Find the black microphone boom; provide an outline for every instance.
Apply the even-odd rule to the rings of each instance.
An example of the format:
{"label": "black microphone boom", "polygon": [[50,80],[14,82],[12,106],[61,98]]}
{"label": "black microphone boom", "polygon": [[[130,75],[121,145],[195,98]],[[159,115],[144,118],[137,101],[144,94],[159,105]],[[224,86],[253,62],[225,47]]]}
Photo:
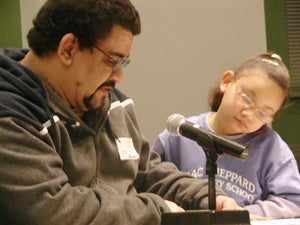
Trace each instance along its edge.
{"label": "black microphone boom", "polygon": [[212,147],[212,142],[214,145],[214,147],[217,153],[221,154],[225,153],[238,158],[242,159],[246,159],[248,155],[248,148],[242,145],[209,131],[203,128],[196,124],[190,123],[192,122],[187,121],[185,117],[179,114],[174,114],[169,116],[167,120],[167,129],[171,134],[176,135],[181,135],[195,141],[206,150]]}

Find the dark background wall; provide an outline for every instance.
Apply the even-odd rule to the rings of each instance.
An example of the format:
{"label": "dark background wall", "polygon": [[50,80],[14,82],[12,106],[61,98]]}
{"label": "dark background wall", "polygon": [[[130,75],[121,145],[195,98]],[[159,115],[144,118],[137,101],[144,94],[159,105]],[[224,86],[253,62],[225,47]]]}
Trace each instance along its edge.
{"label": "dark background wall", "polygon": [[[288,7],[293,7],[293,22],[294,24],[298,17],[299,24],[300,22],[300,1],[276,0],[264,0],[265,8],[266,33],[267,41],[267,49],[279,53],[289,68],[291,68],[291,61],[296,59],[294,59],[295,54],[292,54],[292,50],[289,42],[292,40],[288,37],[293,35],[293,42],[299,41],[300,39],[297,40],[297,35],[299,36],[300,25],[296,26],[299,30],[295,35],[290,32],[287,25],[288,23],[287,19]],[[272,124],[273,127],[290,146],[294,152],[300,163],[300,97],[295,94],[291,93],[290,103],[278,113],[275,120]],[[300,77],[300,74],[295,73],[291,74],[291,83],[298,79],[296,76]],[[298,4],[296,8],[290,4]],[[300,63],[297,59],[298,67],[300,66]]]}
{"label": "dark background wall", "polygon": [[21,27],[20,12],[20,7],[19,0],[0,0],[0,47],[21,47],[22,45]]}

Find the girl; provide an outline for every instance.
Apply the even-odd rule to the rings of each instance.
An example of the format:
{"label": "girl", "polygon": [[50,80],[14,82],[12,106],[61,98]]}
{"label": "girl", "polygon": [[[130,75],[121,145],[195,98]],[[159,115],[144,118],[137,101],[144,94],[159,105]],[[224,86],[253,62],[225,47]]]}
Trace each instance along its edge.
{"label": "girl", "polygon": [[[289,147],[274,130],[267,126],[273,119],[277,111],[286,103],[288,96],[289,73],[287,68],[278,55],[270,53],[253,56],[243,63],[234,71],[226,71],[223,75],[220,83],[212,92],[210,99],[211,112],[188,118],[187,120],[209,130],[248,147],[250,151],[246,160],[241,160],[225,154],[219,156],[217,163],[218,171],[216,177],[216,182],[228,195],[236,200],[240,206],[247,210],[252,214],[272,218],[284,218],[300,216],[300,178],[297,163]],[[170,161],[176,164],[179,169],[195,176],[200,179],[206,178],[206,156],[203,149],[194,141],[181,136],[172,136],[166,129],[159,136],[154,145],[154,149],[160,154],[163,161]]]}

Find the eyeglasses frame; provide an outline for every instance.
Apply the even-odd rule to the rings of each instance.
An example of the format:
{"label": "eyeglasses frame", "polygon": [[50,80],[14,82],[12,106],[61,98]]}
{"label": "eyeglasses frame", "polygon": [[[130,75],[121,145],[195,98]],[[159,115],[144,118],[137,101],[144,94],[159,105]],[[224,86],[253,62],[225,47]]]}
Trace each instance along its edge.
{"label": "eyeglasses frame", "polygon": [[241,97],[242,101],[247,107],[248,109],[252,109],[255,113],[256,117],[262,121],[263,122],[268,123],[272,121],[273,121],[273,117],[270,116],[266,113],[260,108],[256,106],[254,102],[243,90],[240,84],[236,79],[235,82],[237,86],[237,90],[236,94],[237,94]]}
{"label": "eyeglasses frame", "polygon": [[124,58],[117,60],[113,59],[108,53],[101,48],[96,45],[94,45],[95,48],[103,54],[111,61],[112,61],[112,71],[114,71],[118,69],[119,67],[123,68],[127,66],[130,62],[130,59],[128,58]]}

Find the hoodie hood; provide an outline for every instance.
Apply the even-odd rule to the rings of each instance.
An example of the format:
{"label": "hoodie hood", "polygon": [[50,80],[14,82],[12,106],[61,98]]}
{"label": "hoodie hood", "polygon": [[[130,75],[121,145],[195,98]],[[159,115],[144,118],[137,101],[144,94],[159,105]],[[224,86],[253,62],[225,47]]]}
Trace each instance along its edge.
{"label": "hoodie hood", "polygon": [[47,103],[45,90],[41,81],[33,72],[19,63],[17,62],[22,59],[28,51],[28,49],[23,49],[19,50],[10,48],[12,49],[0,49],[0,117],[14,117],[23,120],[36,128],[40,132],[47,133],[47,121],[53,122],[53,114],[51,108]]}

